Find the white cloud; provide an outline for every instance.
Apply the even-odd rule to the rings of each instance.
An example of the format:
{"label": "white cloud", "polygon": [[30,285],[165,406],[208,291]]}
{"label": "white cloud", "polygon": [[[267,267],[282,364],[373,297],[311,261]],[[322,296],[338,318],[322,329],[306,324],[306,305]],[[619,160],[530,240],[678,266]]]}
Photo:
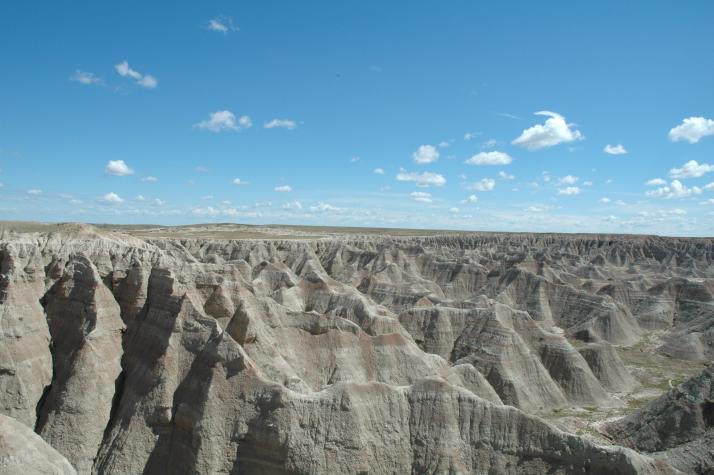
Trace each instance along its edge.
{"label": "white cloud", "polygon": [[301,210],[302,209],[302,205],[299,201],[295,200],[295,201],[285,203],[280,207],[283,209],[297,210]]}
{"label": "white cloud", "polygon": [[153,176],[145,176],[147,177],[143,177],[142,180],[144,182],[154,183],[158,181],[158,178],[157,178]]}
{"label": "white cloud", "polygon": [[450,146],[450,142],[448,141],[441,141],[438,145],[439,148],[446,148]]}
{"label": "white cloud", "polygon": [[468,132],[466,133],[465,133],[463,138],[465,141],[469,141],[479,136],[481,134],[477,132]]}
{"label": "white cloud", "polygon": [[571,142],[583,139],[583,135],[579,131],[575,129],[573,124],[568,124],[563,116],[553,112],[547,111],[541,111],[534,114],[548,117],[544,124],[537,124],[523,131],[521,135],[512,141],[512,144],[522,146],[529,150],[535,150],[556,145],[562,143]]}
{"label": "white cloud", "polygon": [[113,204],[120,204],[124,202],[124,201],[120,196],[113,192],[109,192],[102,197],[102,200],[108,203]]}
{"label": "white cloud", "polygon": [[473,165],[507,165],[512,162],[512,158],[507,154],[503,152],[495,151],[489,152],[482,152],[472,156],[471,158],[465,161],[466,164]]}
{"label": "white cloud", "polygon": [[209,171],[208,168],[202,166],[198,166],[194,168],[194,171],[198,173],[205,173]]}
{"label": "white cloud", "polygon": [[690,117],[684,119],[682,123],[669,131],[669,138],[673,141],[687,141],[691,144],[696,143],[702,138],[706,136],[714,135],[714,120],[701,117]]}
{"label": "white cloud", "polygon": [[666,185],[666,181],[660,178],[655,178],[650,180],[645,183],[648,186],[657,186]]}
{"label": "white cloud", "polygon": [[372,171],[376,174],[380,175],[384,175],[385,173],[384,169],[382,168],[376,168]]}
{"label": "white cloud", "polygon": [[126,176],[134,174],[134,170],[133,170],[122,160],[110,160],[105,167],[105,173],[109,175],[118,176]]}
{"label": "white cloud", "polygon": [[714,190],[714,182],[712,182],[708,184],[703,186],[703,189],[708,190]]}
{"label": "white cloud", "polygon": [[239,28],[234,25],[231,17],[224,16],[220,16],[209,20],[207,28],[212,31],[215,31],[220,33],[225,34],[232,31],[239,31]]}
{"label": "white cloud", "polygon": [[627,152],[624,146],[620,144],[616,145],[613,145],[607,144],[604,149],[603,151],[608,154],[615,155],[619,155],[626,154]]}
{"label": "white cloud", "polygon": [[264,128],[270,129],[275,128],[285,128],[289,130],[293,129],[298,125],[295,121],[287,119],[274,119],[270,121],[265,123],[264,124]]}
{"label": "white cloud", "polygon": [[146,199],[142,194],[136,196],[135,200],[141,202],[146,201]]}
{"label": "white cloud", "polygon": [[150,75],[146,75],[136,82],[140,85],[140,86],[151,89],[156,88],[158,84],[158,82],[155,77],[154,77]]}
{"label": "white cloud", "polygon": [[671,178],[679,178],[679,179],[700,177],[707,173],[714,171],[714,165],[707,164],[703,163],[701,164],[694,160],[690,160],[684,164],[681,168],[672,168],[669,173]]}
{"label": "white cloud", "polygon": [[545,206],[529,206],[529,207],[525,209],[525,211],[533,213],[539,213],[548,211],[552,208]]}
{"label": "white cloud", "polygon": [[576,195],[580,194],[581,190],[579,187],[571,186],[568,187],[559,189],[558,190],[557,194],[560,195],[564,195],[569,196]]}
{"label": "white cloud", "polygon": [[209,118],[194,125],[194,127],[207,130],[216,133],[225,131],[236,130],[234,131],[249,127],[253,124],[248,116],[242,116],[237,122],[235,114],[228,110],[223,110],[210,113]]}
{"label": "white cloud", "polygon": [[252,121],[250,117],[246,115],[243,115],[239,117],[238,122],[239,126],[243,128],[249,128],[253,126]]}
{"label": "white cloud", "polygon": [[460,209],[456,207],[453,207],[449,209],[450,212],[456,214],[458,214],[460,211]]}
{"label": "white cloud", "polygon": [[318,205],[310,207],[310,211],[313,212],[339,211],[340,209],[328,203],[320,202]]}
{"label": "white cloud", "polygon": [[678,180],[674,179],[670,184],[645,193],[648,196],[670,198],[680,198],[687,197],[692,195],[701,194],[702,190],[698,187],[695,186],[691,188],[687,187]]}
{"label": "white cloud", "polygon": [[74,75],[70,79],[85,85],[99,84],[103,81],[98,77],[93,73],[79,70],[76,70]]}
{"label": "white cloud", "polygon": [[613,202],[615,203],[614,204],[618,206],[624,206],[627,204],[622,200],[617,200]]}
{"label": "white cloud", "polygon": [[237,185],[247,185],[248,183],[244,181],[239,178],[236,178],[232,180],[232,184]]}
{"label": "white cloud", "polygon": [[436,186],[438,187],[442,186],[446,183],[446,179],[441,174],[430,172],[416,173],[418,172],[408,172],[401,168],[396,177],[397,181],[414,182],[417,186],[422,187]]}
{"label": "white cloud", "polygon": [[153,200],[154,204],[158,206],[162,206],[166,204],[166,201],[157,198]]}
{"label": "white cloud", "polygon": [[355,163],[359,161],[360,161],[361,158],[358,156],[352,156],[349,161],[351,163]]}
{"label": "white cloud", "polygon": [[593,182],[588,180],[583,182],[583,186],[589,186],[587,187],[593,186]]}
{"label": "white cloud", "polygon": [[471,194],[463,201],[469,203],[474,203],[478,202],[478,198],[475,194]]}
{"label": "white cloud", "polygon": [[609,203],[611,200],[609,198],[605,197],[601,198],[600,198],[599,202],[605,204]]}
{"label": "white cloud", "polygon": [[426,164],[431,163],[439,159],[439,153],[435,146],[429,145],[421,145],[413,155],[413,160],[417,163],[422,164]]}
{"label": "white cloud", "polygon": [[571,185],[576,184],[579,179],[578,177],[570,175],[568,175],[559,179],[558,181],[560,184]]}
{"label": "white cloud", "polygon": [[496,183],[494,179],[488,178],[484,178],[479,181],[467,186],[467,189],[475,191],[487,192],[494,189]]}
{"label": "white cloud", "polygon": [[157,87],[158,82],[154,76],[148,75],[144,75],[135,70],[131,68],[126,60],[114,66],[118,74],[123,77],[129,77],[135,80],[137,84],[143,87],[152,89]]}
{"label": "white cloud", "polygon": [[507,180],[511,180],[515,179],[515,175],[511,175],[503,171],[500,171],[499,173],[499,177],[502,179]]}
{"label": "white cloud", "polygon": [[39,189],[31,189],[27,190],[27,193],[31,195],[39,195],[43,193],[43,191]]}
{"label": "white cloud", "polygon": [[426,203],[431,203],[432,201],[431,194],[426,192],[418,192],[414,191],[410,195],[414,200],[415,201]]}
{"label": "white cloud", "polygon": [[283,186],[278,186],[274,188],[274,191],[277,192],[291,192],[292,190],[291,186],[289,185],[281,185]]}
{"label": "white cloud", "polygon": [[700,202],[701,205],[714,205],[714,198],[712,198],[704,201]]}

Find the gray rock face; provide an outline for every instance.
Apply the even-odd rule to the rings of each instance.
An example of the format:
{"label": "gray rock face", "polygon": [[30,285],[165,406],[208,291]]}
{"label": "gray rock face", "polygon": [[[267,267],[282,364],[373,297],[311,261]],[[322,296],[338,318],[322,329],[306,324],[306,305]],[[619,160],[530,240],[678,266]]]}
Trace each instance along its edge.
{"label": "gray rock face", "polygon": [[0,473],[9,474],[36,474],[59,475],[73,475],[77,473],[67,459],[49,445],[38,435],[25,425],[10,417],[0,414]]}
{"label": "gray rock face", "polygon": [[[634,383],[611,344],[628,344],[644,331],[637,308],[651,290],[672,277],[694,283],[712,278],[712,241],[513,235],[438,236],[417,238],[345,237],[305,240],[267,240],[145,239],[83,227],[50,234],[6,235],[1,242],[0,319],[3,340],[0,349],[0,411],[33,428],[82,473],[675,473],[667,463],[625,448],[599,445],[586,438],[562,432],[531,413],[574,406],[606,406],[618,404],[609,394]],[[707,318],[706,295],[700,291],[675,292],[674,301],[697,300],[697,322]],[[671,320],[672,334],[686,330],[679,315]],[[647,312],[649,324],[664,313]],[[575,349],[573,338],[589,341]]]}
{"label": "gray rock face", "polygon": [[634,413],[622,419],[609,424],[606,428],[607,432],[620,444],[646,452],[663,452],[662,456],[679,469],[691,473],[712,473],[714,469],[714,367],[710,366],[698,375],[683,383]]}

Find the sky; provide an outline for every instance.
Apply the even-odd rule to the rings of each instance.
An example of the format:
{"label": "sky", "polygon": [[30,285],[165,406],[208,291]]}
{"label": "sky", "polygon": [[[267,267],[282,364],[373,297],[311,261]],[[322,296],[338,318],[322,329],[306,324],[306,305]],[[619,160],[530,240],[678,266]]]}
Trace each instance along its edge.
{"label": "sky", "polygon": [[427,228],[496,231],[623,233],[714,236],[714,3],[697,1],[566,2],[486,1],[310,1],[106,2],[25,0],[0,3],[0,219],[108,223],[185,224],[207,222]]}

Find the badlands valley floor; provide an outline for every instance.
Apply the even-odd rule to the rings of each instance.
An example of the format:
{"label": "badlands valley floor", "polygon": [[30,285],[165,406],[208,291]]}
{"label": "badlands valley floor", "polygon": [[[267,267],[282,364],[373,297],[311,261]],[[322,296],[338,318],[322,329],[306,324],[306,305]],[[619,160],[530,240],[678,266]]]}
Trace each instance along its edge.
{"label": "badlands valley floor", "polygon": [[218,224],[176,227],[55,224],[0,222],[0,473],[201,473],[501,474],[616,473],[628,474],[714,473],[714,239],[611,235],[461,233],[433,231]]}

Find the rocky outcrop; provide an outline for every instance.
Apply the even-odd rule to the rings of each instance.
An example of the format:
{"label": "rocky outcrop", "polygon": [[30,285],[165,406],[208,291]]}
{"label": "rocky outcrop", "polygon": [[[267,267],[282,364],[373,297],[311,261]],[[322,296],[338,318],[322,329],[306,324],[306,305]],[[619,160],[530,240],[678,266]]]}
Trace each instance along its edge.
{"label": "rocky outcrop", "polygon": [[77,472],[66,459],[23,423],[21,423],[10,417],[0,414],[0,473],[11,474],[36,474],[59,475],[73,475]]}
{"label": "rocky outcrop", "polygon": [[610,344],[606,342],[594,342],[586,345],[578,350],[584,358],[594,374],[605,389],[612,392],[619,393],[626,393],[631,391],[638,386],[638,383],[629,372],[618,355],[614,347]]}
{"label": "rocky outcrop", "polygon": [[[710,280],[713,248],[711,241],[516,235],[475,235],[402,238],[349,236],[307,240],[142,239],[83,226],[50,234],[4,235],[1,245],[0,318],[3,339],[0,348],[0,411],[33,428],[82,473],[673,473],[667,463],[625,448],[600,445],[586,438],[562,432],[533,414],[572,406],[610,406],[618,403],[610,394],[635,385],[611,344],[629,344],[645,330],[634,302],[665,279]],[[703,292],[677,293],[700,299],[699,318],[707,319]],[[647,283],[637,277],[640,271],[650,272]],[[621,289],[599,292],[610,283]],[[672,320],[673,333],[683,330]]]}
{"label": "rocky outcrop", "polygon": [[679,469],[691,473],[711,473],[714,469],[714,392],[714,366],[709,366],[703,372],[674,388],[664,395],[632,414],[606,426],[606,431],[618,443],[645,452],[662,452],[662,457],[668,460]]}

